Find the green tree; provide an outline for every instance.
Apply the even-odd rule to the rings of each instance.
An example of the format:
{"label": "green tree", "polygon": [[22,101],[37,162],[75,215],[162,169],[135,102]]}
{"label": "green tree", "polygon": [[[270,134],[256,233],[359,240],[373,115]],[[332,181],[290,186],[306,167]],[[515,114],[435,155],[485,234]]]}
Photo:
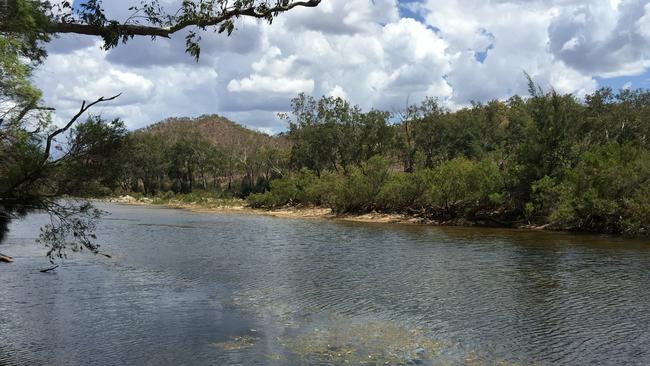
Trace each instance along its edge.
{"label": "green tree", "polygon": [[339,167],[338,161],[339,153],[338,148],[341,135],[337,125],[337,117],[341,117],[349,106],[339,99],[329,98],[324,98],[318,101],[301,93],[297,98],[292,100],[292,117],[285,114],[280,116],[289,123],[289,138],[292,142],[291,160],[293,165],[299,169],[303,167],[315,171],[318,176],[324,170],[328,168],[338,171]]}
{"label": "green tree", "polygon": [[[529,98],[514,96],[503,102],[473,103],[471,107],[451,112],[441,107],[436,99],[425,99],[419,106],[409,106],[395,125],[388,124],[389,114],[381,111],[364,112],[342,100],[325,97],[319,100],[303,95],[293,101],[294,111],[291,128],[293,171],[270,183],[270,192],[249,197],[251,204],[267,207],[305,203],[329,206],[336,212],[399,212],[452,223],[472,222],[484,224],[517,226],[525,223],[565,230],[593,231],[630,235],[649,235],[650,201],[648,132],[650,104],[650,91],[622,91],[617,94],[607,89],[598,90],[581,101],[571,95],[562,95],[552,90],[545,93],[529,79]],[[315,176],[297,174],[298,169],[314,168]]]}
{"label": "green tree", "polygon": [[432,216],[443,219],[453,219],[459,217],[471,217],[476,215],[479,210],[487,208],[497,199],[502,190],[503,181],[498,167],[489,158],[478,162],[462,157],[457,157],[442,164],[431,173],[430,187],[425,193],[425,197]]}
{"label": "green tree", "polygon": [[56,177],[61,183],[57,193],[78,196],[105,195],[110,193],[118,186],[121,175],[121,163],[126,156],[121,155],[125,147],[127,131],[123,122],[118,119],[107,122],[96,116],[91,116],[86,122],[78,124],[71,130],[67,138],[67,150],[61,159],[59,157],[60,167]]}
{"label": "green tree", "polygon": [[152,195],[163,189],[163,183],[169,167],[167,152],[167,142],[161,136],[151,135],[140,133],[130,133],[128,141],[128,155],[124,160],[123,187],[125,191],[129,191],[142,192],[147,195]]}
{"label": "green tree", "polygon": [[385,182],[389,179],[390,165],[388,160],[380,156],[374,156],[366,162],[362,163],[360,167],[354,167],[349,174],[342,179],[338,179],[335,189],[332,207],[335,211],[340,213],[351,212],[369,212],[378,208],[378,197]]}
{"label": "green tree", "polygon": [[[61,255],[67,240],[97,252],[97,246],[90,243],[91,233],[80,229],[92,229],[98,213],[85,203],[75,204],[72,200],[65,203],[57,202],[57,198],[64,194],[71,194],[64,181],[66,167],[89,161],[90,155],[101,146],[105,150],[114,140],[109,136],[113,130],[104,128],[104,121],[95,120],[94,128],[89,127],[73,130],[68,145],[59,141],[92,106],[109,101],[117,97],[101,98],[89,103],[84,102],[77,114],[61,127],[53,126],[51,122],[51,108],[41,105],[41,94],[30,82],[31,72],[41,59],[42,55],[33,43],[44,38],[27,33],[16,35],[3,33],[0,37],[0,130],[0,239],[4,234],[11,219],[34,210],[45,210],[51,214],[53,223],[44,232],[44,242],[50,246],[49,256]],[[91,135],[100,139],[105,138],[111,142],[92,144],[85,138]],[[104,164],[96,159],[95,163]],[[71,238],[64,239],[69,233]]]}
{"label": "green tree", "polygon": [[579,163],[567,173],[567,179],[556,185],[549,184],[546,189],[557,197],[550,210],[549,221],[560,228],[584,231],[590,231],[636,235],[647,233],[650,229],[650,197],[647,193],[650,182],[650,154],[648,150],[633,146],[631,143],[622,144],[611,142],[604,145],[594,147],[582,154]]}

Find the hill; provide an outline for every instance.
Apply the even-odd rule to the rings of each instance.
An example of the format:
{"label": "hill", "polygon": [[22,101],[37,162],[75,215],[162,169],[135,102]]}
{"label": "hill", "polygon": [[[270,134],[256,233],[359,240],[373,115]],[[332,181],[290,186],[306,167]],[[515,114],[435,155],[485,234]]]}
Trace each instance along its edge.
{"label": "hill", "polygon": [[248,128],[219,115],[204,115],[194,118],[188,118],[184,117],[176,118],[169,118],[133,132],[136,134],[144,134],[163,135],[170,144],[175,142],[182,137],[195,136],[199,138],[205,139],[217,146],[229,151],[256,150],[263,147],[284,150],[288,150],[290,146],[288,139],[282,135],[271,136]]}
{"label": "hill", "polygon": [[166,192],[171,190],[177,193],[190,193],[194,188],[211,189],[218,191],[227,191],[229,195],[246,195],[251,192],[259,192],[268,189],[271,178],[282,175],[288,167],[288,156],[291,144],[285,135],[271,136],[245,127],[218,115],[205,115],[195,118],[170,118],[135,131],[131,133],[124,159],[121,185],[124,191],[138,192],[153,195],[161,191]]}

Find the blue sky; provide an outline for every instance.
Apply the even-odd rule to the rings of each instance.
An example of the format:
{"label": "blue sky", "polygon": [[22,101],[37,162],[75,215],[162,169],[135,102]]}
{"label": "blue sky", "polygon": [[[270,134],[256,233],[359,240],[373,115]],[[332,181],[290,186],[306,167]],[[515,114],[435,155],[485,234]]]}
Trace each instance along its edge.
{"label": "blue sky", "polygon": [[626,76],[614,77],[608,78],[596,77],[599,86],[608,87],[617,90],[625,88],[630,89],[650,89],[650,72],[646,71],[638,75]]}
{"label": "blue sky", "polygon": [[[46,102],[57,108],[62,119],[74,112],[81,100],[122,92],[120,100],[98,112],[123,118],[129,127],[137,128],[171,116],[193,116],[216,113],[262,131],[279,132],[287,127],[275,115],[288,110],[290,99],[300,93],[341,96],[364,108],[378,108],[394,111],[429,96],[436,97],[450,109],[463,107],[471,102],[507,98],[513,94],[526,94],[525,70],[543,87],[582,96],[604,86],[619,88],[650,88],[650,2],[643,0],[325,0],[315,9],[298,9],[282,15],[271,25],[248,19],[240,20],[232,37],[211,33],[203,33],[202,56],[198,63],[184,53],[184,34],[178,34],[170,40],[137,39],[108,52],[101,50],[99,39],[75,35],[62,36],[48,45],[50,56],[34,78],[44,92]],[[109,16],[124,19],[133,0],[103,2]],[[171,9],[178,6],[179,0],[160,0]]]}

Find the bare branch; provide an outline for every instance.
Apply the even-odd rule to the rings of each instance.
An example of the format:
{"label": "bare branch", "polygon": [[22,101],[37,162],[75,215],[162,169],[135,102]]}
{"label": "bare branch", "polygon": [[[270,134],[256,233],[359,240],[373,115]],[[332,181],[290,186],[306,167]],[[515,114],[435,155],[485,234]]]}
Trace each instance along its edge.
{"label": "bare branch", "polygon": [[3,192],[3,193],[12,192],[20,186],[37,178],[47,164],[47,162],[51,155],[51,150],[54,138],[70,129],[75,122],[88,110],[95,105],[104,102],[111,101],[117,98],[121,95],[121,93],[109,98],[100,97],[100,98],[88,104],[84,101],[83,101],[80,109],[76,115],[63,127],[52,132],[47,138],[43,157],[42,158],[39,167],[33,170]]}
{"label": "bare branch", "polygon": [[49,158],[51,154],[51,149],[53,140],[59,135],[67,131],[78,119],[82,115],[89,109],[95,105],[104,102],[113,100],[119,97],[121,93],[114,96],[107,98],[101,97],[93,102],[86,105],[86,101],[83,101],[81,107],[79,111],[66,125],[61,128],[56,130],[47,137],[45,150],[44,155],[42,159],[42,164],[45,164]]}
{"label": "bare branch", "polygon": [[17,123],[23,119],[28,112],[36,107],[36,101],[31,101],[25,105],[14,119],[9,123],[13,124]]}

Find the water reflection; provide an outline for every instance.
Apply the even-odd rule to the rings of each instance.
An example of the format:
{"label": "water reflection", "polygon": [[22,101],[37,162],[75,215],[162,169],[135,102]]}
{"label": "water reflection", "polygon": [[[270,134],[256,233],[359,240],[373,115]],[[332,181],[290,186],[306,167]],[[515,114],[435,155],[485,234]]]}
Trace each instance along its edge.
{"label": "water reflection", "polygon": [[31,244],[39,226],[37,215],[15,223],[3,251],[12,252],[16,265],[0,267],[0,312],[14,316],[0,318],[0,364],[197,364],[258,365],[340,364],[367,362],[450,364],[493,364],[498,362],[526,364],[650,364],[650,292],[650,243],[606,237],[491,229],[442,228],[402,225],[383,225],[292,220],[250,216],[197,214],[184,211],[121,206],[106,206],[113,213],[100,229],[100,237],[106,240],[103,250],[114,255],[114,260],[78,255],[55,273],[45,276],[36,271],[44,262],[42,249]]}

